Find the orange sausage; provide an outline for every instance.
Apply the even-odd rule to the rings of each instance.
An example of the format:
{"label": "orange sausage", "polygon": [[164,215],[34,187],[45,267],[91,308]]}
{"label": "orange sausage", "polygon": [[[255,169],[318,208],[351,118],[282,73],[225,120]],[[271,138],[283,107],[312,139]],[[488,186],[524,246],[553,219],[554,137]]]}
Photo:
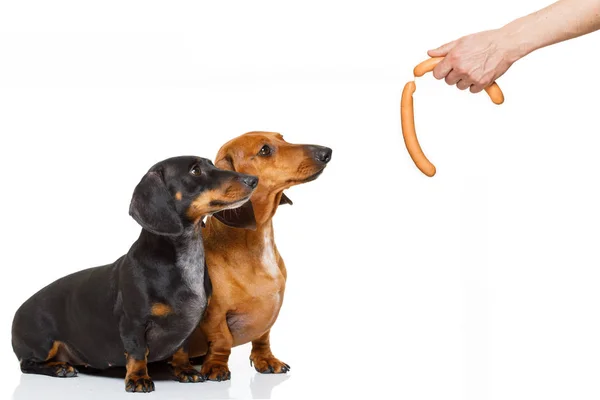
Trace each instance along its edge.
{"label": "orange sausage", "polygon": [[[433,57],[422,62],[415,67],[413,71],[415,77],[420,77],[427,73],[432,71],[439,62],[443,60],[443,57]],[[488,95],[494,104],[501,105],[504,101],[504,97],[503,93],[497,84],[495,82],[488,86],[485,90]]]}
{"label": "orange sausage", "polygon": [[489,86],[484,89],[494,104],[501,105],[504,101],[504,96],[502,91],[496,82],[494,82]]}
{"label": "orange sausage", "polygon": [[420,171],[429,177],[435,176],[436,168],[427,158],[424,154],[417,139],[416,135],[414,118],[413,95],[416,89],[416,85],[414,81],[408,81],[405,86],[402,93],[401,106],[401,121],[402,131],[406,147],[413,161]]}
{"label": "orange sausage", "polygon": [[[401,104],[401,126],[405,144],[411,158],[420,171],[430,178],[436,174],[436,168],[427,158],[424,154],[421,148],[416,135],[414,117],[413,94],[416,90],[416,85],[414,80],[406,83],[402,93]],[[432,71],[435,67],[444,57],[435,57],[424,61],[416,66],[413,71],[415,77],[421,77],[426,73]],[[495,82],[485,89],[492,102],[496,104],[502,104],[504,100],[504,94]]]}
{"label": "orange sausage", "polygon": [[443,57],[433,57],[424,61],[419,64],[414,68],[413,73],[415,77],[421,77],[426,73],[433,71],[433,70],[438,63],[443,60]]}

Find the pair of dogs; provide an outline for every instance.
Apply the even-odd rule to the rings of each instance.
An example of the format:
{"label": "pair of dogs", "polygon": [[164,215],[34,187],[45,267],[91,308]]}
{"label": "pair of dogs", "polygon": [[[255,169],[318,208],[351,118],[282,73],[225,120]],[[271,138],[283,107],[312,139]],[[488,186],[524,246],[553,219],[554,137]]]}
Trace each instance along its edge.
{"label": "pair of dogs", "polygon": [[[197,157],[176,157],[158,163],[147,172],[134,190],[129,213],[142,227],[140,236],[127,253],[112,264],[88,269],[66,276],[43,288],[24,303],[15,314],[12,330],[12,344],[23,372],[60,377],[77,376],[77,366],[103,369],[113,366],[126,366],[125,386],[128,392],[149,392],[154,390],[154,383],[148,374],[147,363],[167,360],[171,365],[174,378],[182,383],[229,379],[228,359],[232,347],[252,341],[251,362],[257,371],[263,373],[286,373],[290,367],[273,356],[269,342],[269,332],[277,317],[283,300],[286,277],[285,265],[275,246],[272,219],[279,205],[292,203],[283,191],[291,186],[317,179],[331,158],[332,150],[323,146],[289,144],[279,133],[250,132],[226,143],[218,152],[215,165],[209,160]],[[190,358],[203,360],[200,370],[193,368]]]}

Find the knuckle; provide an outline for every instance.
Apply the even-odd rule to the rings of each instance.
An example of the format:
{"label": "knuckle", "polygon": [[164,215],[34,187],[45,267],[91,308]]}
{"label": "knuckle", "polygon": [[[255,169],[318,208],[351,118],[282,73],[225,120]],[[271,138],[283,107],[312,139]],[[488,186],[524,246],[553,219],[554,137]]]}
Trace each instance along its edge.
{"label": "knuckle", "polygon": [[454,68],[454,69],[458,74],[462,75],[466,75],[467,71],[465,67],[462,65],[456,65]]}
{"label": "knuckle", "polygon": [[493,81],[493,77],[490,75],[483,75],[476,80],[476,84],[479,86],[486,87],[490,85]]}

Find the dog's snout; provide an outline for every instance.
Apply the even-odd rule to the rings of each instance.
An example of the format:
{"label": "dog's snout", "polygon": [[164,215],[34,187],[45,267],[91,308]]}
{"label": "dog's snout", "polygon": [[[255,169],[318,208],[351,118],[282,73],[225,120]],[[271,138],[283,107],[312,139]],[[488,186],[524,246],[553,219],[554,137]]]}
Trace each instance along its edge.
{"label": "dog's snout", "polygon": [[331,160],[332,153],[332,149],[331,149],[327,147],[315,146],[314,155],[314,156],[316,160],[326,164],[327,163]]}
{"label": "dog's snout", "polygon": [[257,187],[258,183],[258,178],[255,176],[246,175],[241,178],[241,181],[246,185],[253,189],[254,189]]}

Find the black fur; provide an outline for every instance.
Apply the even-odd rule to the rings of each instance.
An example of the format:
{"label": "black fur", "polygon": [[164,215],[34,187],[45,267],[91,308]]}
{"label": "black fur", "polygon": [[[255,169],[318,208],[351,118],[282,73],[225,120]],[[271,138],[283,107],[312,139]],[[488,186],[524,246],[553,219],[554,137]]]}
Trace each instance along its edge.
{"label": "black fur", "polygon": [[[12,330],[12,345],[23,372],[59,376],[75,376],[76,370],[72,372],[68,367],[82,365],[98,369],[126,365],[125,352],[135,360],[145,360],[149,362],[167,359],[179,348],[184,345],[189,335],[197,326],[212,290],[210,280],[205,267],[199,220],[191,221],[188,212],[193,201],[206,191],[227,187],[235,182],[246,190],[248,198],[256,185],[256,178],[234,172],[217,169],[209,160],[188,156],[168,159],[152,167],[135,188],[130,207],[130,214],[143,228],[139,237],[127,253],[112,264],[83,270],[62,278],[42,289],[25,302],[15,314]],[[162,316],[152,315],[151,308],[158,303],[166,305],[170,311]],[[55,341],[63,343],[54,357],[48,358]],[[189,172],[195,165],[201,170],[200,175]],[[177,192],[181,193],[180,199],[174,200]]]}

